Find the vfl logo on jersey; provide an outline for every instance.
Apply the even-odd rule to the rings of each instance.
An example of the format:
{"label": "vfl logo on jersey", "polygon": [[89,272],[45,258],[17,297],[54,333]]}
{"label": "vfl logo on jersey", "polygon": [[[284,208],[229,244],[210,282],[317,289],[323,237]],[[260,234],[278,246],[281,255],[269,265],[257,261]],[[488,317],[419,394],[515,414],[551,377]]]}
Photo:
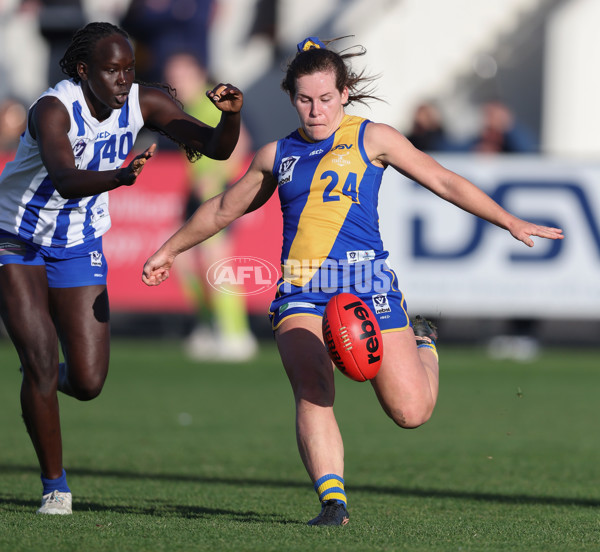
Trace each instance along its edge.
{"label": "vfl logo on jersey", "polygon": [[73,149],[73,153],[75,158],[77,158],[81,157],[85,149],[87,144],[84,140],[79,140],[75,145]]}
{"label": "vfl logo on jersey", "polygon": [[293,175],[293,171],[295,166],[297,162],[300,158],[299,156],[291,156],[282,159],[279,169],[278,174],[278,185],[280,186],[291,181]]}
{"label": "vfl logo on jersey", "polygon": [[351,163],[348,159],[345,159],[346,156],[349,156],[351,148],[352,148],[352,144],[340,144],[331,150],[331,152],[335,157],[333,160],[333,162],[341,166],[347,165]]}
{"label": "vfl logo on jersey", "polygon": [[390,312],[392,311],[387,298],[387,294],[383,293],[382,294],[374,295],[373,294],[372,299],[376,314],[380,314]]}
{"label": "vfl logo on jersey", "polygon": [[90,254],[91,266],[100,267],[102,266],[102,253],[101,253],[97,251],[91,251]]}

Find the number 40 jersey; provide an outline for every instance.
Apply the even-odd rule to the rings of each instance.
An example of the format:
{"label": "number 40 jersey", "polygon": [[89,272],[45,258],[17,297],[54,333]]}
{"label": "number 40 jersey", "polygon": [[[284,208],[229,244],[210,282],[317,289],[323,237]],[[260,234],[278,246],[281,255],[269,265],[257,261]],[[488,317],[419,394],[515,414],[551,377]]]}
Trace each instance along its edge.
{"label": "number 40 jersey", "polygon": [[[21,137],[14,161],[8,163],[0,176],[0,228],[43,246],[66,247],[78,245],[102,235],[111,227],[107,193],[74,199],[65,199],[57,192],[42,162],[38,146],[27,129]],[[100,122],[92,116],[87,105],[80,85],[71,80],[63,80],[39,96],[54,96],[62,102],[69,113],[71,124],[68,135],[73,151],[76,168],[97,171],[119,169],[132,148],[138,133],[144,124],[139,103],[139,87],[134,83],[125,105],[119,110],[114,110],[106,120]]]}

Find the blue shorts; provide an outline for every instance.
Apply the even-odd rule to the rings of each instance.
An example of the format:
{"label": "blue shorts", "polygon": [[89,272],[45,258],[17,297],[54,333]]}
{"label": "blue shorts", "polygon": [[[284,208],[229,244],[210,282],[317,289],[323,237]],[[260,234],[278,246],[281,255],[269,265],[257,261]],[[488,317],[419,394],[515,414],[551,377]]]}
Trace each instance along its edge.
{"label": "blue shorts", "polygon": [[108,267],[103,254],[102,237],[96,238],[91,242],[68,248],[62,247],[45,247],[10,233],[0,230],[0,266],[11,264],[34,266],[45,266],[49,285],[52,288],[64,288],[94,285],[106,285]]}
{"label": "blue shorts", "polygon": [[[323,316],[327,303],[336,292],[319,290],[315,291],[308,291],[300,286],[289,286],[284,287],[280,285],[277,297],[272,301],[269,311],[273,332],[279,327],[283,320],[289,317],[302,315]],[[411,326],[404,295],[400,290],[390,289],[385,292],[370,292],[362,293],[355,290],[347,290],[363,300],[373,313],[378,321],[381,332],[401,331]],[[338,293],[346,290],[340,289]]]}

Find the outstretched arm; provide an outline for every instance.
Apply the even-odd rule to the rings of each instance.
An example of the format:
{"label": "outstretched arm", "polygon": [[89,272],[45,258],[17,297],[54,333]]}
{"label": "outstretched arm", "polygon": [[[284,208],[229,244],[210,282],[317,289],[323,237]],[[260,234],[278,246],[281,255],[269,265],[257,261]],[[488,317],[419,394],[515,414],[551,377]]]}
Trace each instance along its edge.
{"label": "outstretched arm", "polygon": [[369,124],[366,133],[366,148],[370,158],[384,166],[390,165],[403,174],[412,179],[442,198],[466,211],[509,231],[513,237],[530,247],[534,245],[531,235],[550,239],[563,239],[562,229],[537,225],[518,218],[504,209],[483,191],[468,180],[442,166],[430,156],[417,149],[403,136],[393,128],[382,124]]}
{"label": "outstretched arm", "polygon": [[221,83],[206,94],[222,113],[219,124],[214,128],[184,112],[166,92],[158,88],[146,86],[140,86],[140,102],[144,119],[146,126],[160,129],[179,142],[213,159],[222,160],[229,158],[235,147],[239,137],[241,121],[240,113],[243,103],[243,94],[237,87]]}
{"label": "outstretched arm", "polygon": [[252,212],[264,204],[271,196],[276,189],[277,183],[271,171],[274,162],[276,143],[272,143],[265,146],[258,151],[245,175],[225,191],[202,204],[181,228],[172,235],[146,262],[143,269],[142,280],[146,285],[153,286],[158,285],[168,278],[170,269],[179,254],[204,241],[246,213]]}

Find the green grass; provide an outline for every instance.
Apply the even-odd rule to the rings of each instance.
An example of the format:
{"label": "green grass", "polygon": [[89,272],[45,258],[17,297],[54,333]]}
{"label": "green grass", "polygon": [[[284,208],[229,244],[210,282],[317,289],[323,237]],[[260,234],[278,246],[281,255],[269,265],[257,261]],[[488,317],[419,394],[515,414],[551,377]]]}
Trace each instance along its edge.
{"label": "green grass", "polygon": [[65,462],[74,496],[75,514],[66,518],[33,515],[40,499],[39,469],[20,417],[18,363],[9,341],[0,339],[0,415],[3,422],[0,441],[0,551],[188,551],[421,550],[426,551],[503,550],[576,551],[600,549],[600,415],[597,396],[600,388],[599,350],[548,350],[535,362],[524,364],[489,359],[483,349],[441,347],[442,375],[440,399],[432,420],[417,430],[400,430],[384,416],[368,384],[357,384],[338,375],[337,417],[345,439],[347,488],[351,521],[345,528],[312,528],[304,524],[319,511],[317,498],[301,464],[295,444],[292,394],[274,347],[266,343],[259,358],[247,366],[195,364],[185,359],[178,342],[114,340],[110,375],[101,397],[86,404],[61,396]]}

